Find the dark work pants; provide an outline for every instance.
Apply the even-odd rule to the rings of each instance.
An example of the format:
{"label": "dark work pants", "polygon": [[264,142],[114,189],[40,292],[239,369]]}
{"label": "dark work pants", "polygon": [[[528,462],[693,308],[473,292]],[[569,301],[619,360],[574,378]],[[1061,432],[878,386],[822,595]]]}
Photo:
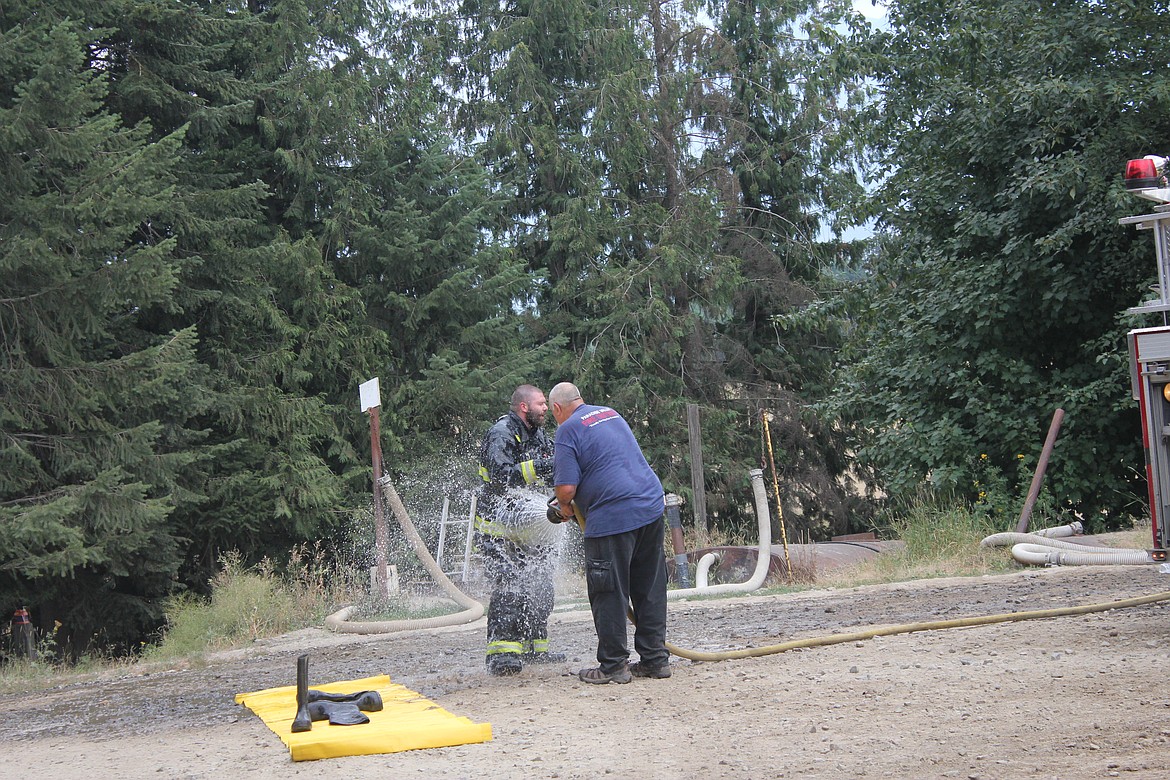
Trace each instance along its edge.
{"label": "dark work pants", "polygon": [[655,667],[669,663],[669,654],[665,647],[667,605],[664,542],[664,521],[661,517],[646,526],[616,535],[584,539],[587,588],[598,640],[597,659],[603,672],[612,673],[626,664],[629,654],[627,643],[627,606],[632,605],[635,622],[634,647],[644,665]]}

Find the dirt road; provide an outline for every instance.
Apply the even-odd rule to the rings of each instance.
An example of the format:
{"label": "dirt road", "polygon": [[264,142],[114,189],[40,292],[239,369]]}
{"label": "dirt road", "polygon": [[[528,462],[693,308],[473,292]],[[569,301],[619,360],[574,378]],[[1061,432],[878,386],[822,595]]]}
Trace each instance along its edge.
{"label": "dirt road", "polygon": [[[673,678],[600,686],[583,685],[572,673],[593,663],[594,634],[587,610],[556,613],[551,630],[555,646],[570,653],[568,664],[529,668],[516,678],[491,678],[482,671],[483,623],[441,630],[362,637],[307,630],[184,668],[132,670],[39,693],[3,697],[4,777],[121,778],[510,778],[824,778],[1161,778],[1170,776],[1170,601],[1122,610],[887,637],[733,661],[696,663],[675,658]],[[1170,590],[1170,576],[1153,567],[1105,566],[1022,571],[1003,576],[941,580],[671,604],[669,639],[681,647],[716,651],[877,626],[1099,603]],[[233,703],[233,694],[294,683],[296,655],[310,652],[313,681],[323,682],[386,674],[456,714],[493,725],[492,742],[404,753],[293,763],[279,739],[254,715]]]}

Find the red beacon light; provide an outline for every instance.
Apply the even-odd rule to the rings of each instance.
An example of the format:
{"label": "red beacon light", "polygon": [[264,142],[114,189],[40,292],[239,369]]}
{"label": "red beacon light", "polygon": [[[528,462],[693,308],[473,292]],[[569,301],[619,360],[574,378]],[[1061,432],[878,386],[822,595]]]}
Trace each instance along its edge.
{"label": "red beacon light", "polygon": [[1132,159],[1127,162],[1124,178],[1127,189],[1132,190],[1165,187],[1167,183],[1163,175],[1167,162],[1167,158],[1154,155],[1148,155],[1140,159]]}

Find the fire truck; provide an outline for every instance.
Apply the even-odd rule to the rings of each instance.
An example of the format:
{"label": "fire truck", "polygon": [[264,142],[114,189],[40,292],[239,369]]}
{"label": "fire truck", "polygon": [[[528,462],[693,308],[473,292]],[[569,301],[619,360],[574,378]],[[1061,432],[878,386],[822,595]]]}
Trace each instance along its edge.
{"label": "fire truck", "polygon": [[1158,297],[1128,310],[1130,314],[1149,315],[1161,320],[1162,325],[1131,330],[1127,337],[1130,361],[1131,394],[1140,407],[1154,549],[1150,552],[1154,560],[1165,561],[1170,547],[1170,232],[1170,188],[1166,179],[1167,158],[1148,154],[1145,158],[1127,161],[1125,175],[1126,188],[1132,193],[1156,204],[1151,213],[1122,218],[1119,223],[1150,231],[1154,239],[1158,271]]}

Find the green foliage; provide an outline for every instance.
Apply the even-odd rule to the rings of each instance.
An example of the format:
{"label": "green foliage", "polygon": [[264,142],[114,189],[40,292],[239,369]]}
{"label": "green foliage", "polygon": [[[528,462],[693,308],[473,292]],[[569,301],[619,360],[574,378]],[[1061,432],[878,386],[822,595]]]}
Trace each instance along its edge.
{"label": "green foliage", "polygon": [[893,496],[912,496],[923,480],[972,498],[979,454],[1002,474],[1014,476],[1016,454],[1038,452],[1055,409],[1067,413],[1045,482],[1063,506],[1110,525],[1127,516],[1140,498],[1141,457],[1137,416],[1126,398],[1123,310],[1136,304],[1154,266],[1147,236],[1118,225],[1118,218],[1141,209],[1118,186],[1125,159],[1146,153],[1170,134],[1167,85],[1160,75],[1167,52],[1160,38],[1145,34],[1162,19],[1159,3],[1113,5],[1066,0],[1039,7],[1029,2],[914,2],[893,2],[890,29],[874,36],[877,74],[886,101],[864,120],[882,156],[883,184],[871,207],[886,231],[866,265],[871,275],[846,303],[858,323],[851,348],[841,355],[836,409],[855,427],[858,457],[877,470],[877,481]]}
{"label": "green foliage", "polygon": [[889,510],[879,522],[882,538],[904,542],[904,548],[887,552],[848,570],[818,575],[818,583],[852,586],[864,582],[887,582],[943,576],[970,576],[1008,571],[1015,565],[1000,549],[980,547],[981,539],[1002,530],[980,506],[973,507],[956,494],[926,490],[909,499],[899,508]]}
{"label": "green foliage", "polygon": [[177,594],[167,601],[167,623],[157,647],[148,648],[144,656],[148,660],[163,660],[245,645],[258,639],[277,635],[301,628],[320,625],[325,616],[352,593],[352,583],[325,560],[320,546],[294,548],[282,572],[267,558],[254,567],[247,566],[239,552],[225,553],[220,560],[220,567],[210,582],[210,596],[204,597],[190,593]]}
{"label": "green foliage", "polygon": [[209,602],[195,595],[177,596],[168,601],[167,623],[159,649],[148,654],[147,659],[157,659],[179,657],[246,644],[260,638],[275,635],[300,626],[299,616],[294,613],[292,596],[280,590],[271,578],[263,574],[244,570],[237,559],[225,559],[223,570],[211,581],[212,591]]}
{"label": "green foliage", "polygon": [[506,251],[495,251],[484,239],[493,215],[489,180],[431,124],[429,86],[401,84],[396,69],[364,49],[374,23],[364,2],[317,0],[248,6],[111,0],[104,2],[6,4],[0,11],[4,48],[0,139],[6,159],[3,245],[4,342],[0,510],[13,519],[0,534],[0,547],[10,559],[0,602],[26,601],[42,626],[62,619],[77,648],[112,642],[127,647],[159,624],[162,597],[178,584],[203,591],[219,553],[234,549],[253,563],[299,541],[337,535],[369,485],[366,421],[354,408],[356,385],[381,372],[389,456],[406,453],[402,440],[432,441],[486,418],[532,366],[560,344],[554,337],[535,344],[520,333],[512,303],[526,296],[526,277]]}
{"label": "green foliage", "polygon": [[670,490],[689,494],[686,407],[701,407],[709,507],[720,522],[750,526],[747,471],[761,459],[760,412],[773,410],[777,464],[791,515],[818,532],[849,525],[841,428],[825,425],[809,406],[833,381],[828,355],[841,342],[841,317],[810,314],[826,276],[848,250],[818,243],[823,212],[843,203],[857,187],[841,131],[857,97],[855,33],[845,3],[638,4],[620,12],[578,0],[427,2],[408,8],[355,0],[293,0],[244,4],[141,0],[14,0],[0,6],[0,178],[6,193],[0,215],[0,604],[28,603],[41,627],[61,622],[61,646],[74,657],[104,646],[129,651],[160,625],[165,597],[174,592],[206,593],[221,554],[238,552],[240,604],[280,604],[280,597],[249,580],[248,567],[311,539],[343,540],[370,491],[367,423],[353,397],[360,381],[380,376],[387,470],[402,472],[468,446],[502,410],[516,384],[577,380],[591,400],[614,404],[628,417]]}
{"label": "green foliage", "polygon": [[890,521],[891,537],[904,541],[908,558],[915,561],[944,560],[967,554],[978,548],[980,541],[987,536],[1000,530],[982,511],[969,509],[956,502],[925,499],[920,499],[907,507],[904,513]]}
{"label": "green foliage", "polygon": [[[1015,531],[1034,478],[1034,465],[1029,457],[1022,454],[1015,455],[1015,470],[1008,474],[992,465],[987,454],[983,452],[971,469],[974,475],[972,488],[975,498],[972,508],[973,512],[985,515],[991,527],[1001,531]],[[1074,518],[1070,517],[1065,505],[1058,501],[1046,483],[1042,481],[1037,497],[1030,511],[1028,527],[1032,529],[1046,528],[1071,522]]]}
{"label": "green foliage", "polygon": [[66,624],[58,639],[65,652],[76,655],[91,648],[126,649],[161,617],[156,603],[169,589],[183,561],[182,536],[172,515],[192,499],[179,488],[182,471],[197,459],[190,449],[198,436],[185,425],[202,375],[195,361],[196,338],[192,328],[157,330],[142,327],[137,312],[169,301],[185,266],[172,237],[147,229],[172,215],[182,131],[153,138],[146,123],[130,127],[103,108],[109,79],[87,67],[85,26],[46,17],[21,26],[5,15],[0,30],[0,47],[5,51],[0,90],[0,153],[8,162],[0,171],[5,197],[0,206],[0,334],[0,560],[0,603],[27,604],[38,613],[41,625]]}
{"label": "green foliage", "polygon": [[747,471],[760,459],[759,413],[771,407],[784,423],[781,466],[785,490],[811,528],[847,525],[838,437],[809,414],[807,400],[828,384],[826,353],[839,335],[823,323],[779,337],[773,320],[810,302],[830,252],[815,244],[819,208],[838,202],[857,186],[836,134],[858,87],[848,73],[853,51],[842,4],[637,4],[621,14],[578,0],[475,2],[427,5],[428,30],[451,30],[462,21],[470,27],[450,91],[467,99],[455,109],[468,138],[486,135],[480,154],[493,171],[502,199],[496,237],[538,283],[516,309],[532,314],[521,327],[538,345],[554,335],[566,338],[568,347],[527,377],[541,385],[572,378],[591,401],[611,404],[640,425],[639,440],[671,491],[690,493],[685,410],[691,402],[702,408],[708,505],[720,521],[739,524],[748,489]]}

